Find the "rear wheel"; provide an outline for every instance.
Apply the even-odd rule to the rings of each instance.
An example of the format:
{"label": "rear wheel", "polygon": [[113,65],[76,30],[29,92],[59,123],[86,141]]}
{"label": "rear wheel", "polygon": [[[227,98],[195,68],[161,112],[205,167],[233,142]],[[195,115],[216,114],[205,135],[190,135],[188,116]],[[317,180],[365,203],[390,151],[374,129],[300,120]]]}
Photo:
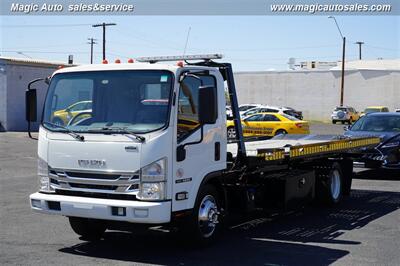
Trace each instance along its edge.
{"label": "rear wheel", "polygon": [[276,131],[275,136],[282,135],[288,134],[287,133],[287,131],[282,129],[280,129]]}
{"label": "rear wheel", "polygon": [[98,240],[101,238],[104,233],[106,229],[106,227],[104,223],[98,220],[89,219],[85,218],[73,217],[69,217],[69,222],[71,227],[75,233],[79,235],[85,240],[93,241]]}
{"label": "rear wheel", "polygon": [[344,120],[340,122],[343,124],[345,124],[346,121]]}
{"label": "rear wheel", "polygon": [[236,137],[236,132],[234,127],[228,127],[227,130],[227,138],[230,139],[235,139]]}
{"label": "rear wheel", "polygon": [[351,116],[348,122],[349,125],[351,125],[354,121],[352,117]]}
{"label": "rear wheel", "polygon": [[219,195],[216,189],[213,185],[208,184],[203,186],[199,192],[196,201],[192,214],[179,226],[183,237],[193,243],[200,245],[206,245],[212,243],[218,236],[222,227],[220,211],[221,213],[221,203]]}
{"label": "rear wheel", "polygon": [[344,179],[343,172],[339,163],[334,163],[331,168],[327,176],[324,180],[318,180],[317,185],[317,196],[320,201],[326,204],[331,206],[336,204],[340,202],[342,198],[343,194],[344,186]]}
{"label": "rear wheel", "polygon": [[336,120],[332,120],[332,123],[335,124],[336,124],[337,121]]}

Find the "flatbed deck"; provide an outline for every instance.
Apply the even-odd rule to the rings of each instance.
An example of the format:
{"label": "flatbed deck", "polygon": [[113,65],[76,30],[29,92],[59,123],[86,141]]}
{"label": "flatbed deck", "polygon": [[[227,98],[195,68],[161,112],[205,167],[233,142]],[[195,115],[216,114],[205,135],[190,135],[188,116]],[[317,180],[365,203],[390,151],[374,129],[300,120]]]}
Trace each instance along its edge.
{"label": "flatbed deck", "polygon": [[[376,137],[366,137],[348,138],[341,135],[284,135],[272,139],[266,140],[246,141],[245,144],[247,157],[252,158],[256,158],[267,161],[277,161],[295,159],[319,157],[324,155],[355,152],[360,149],[374,146],[380,143],[380,139]],[[230,143],[227,148],[229,153],[231,153],[235,159],[237,152],[237,143]]]}

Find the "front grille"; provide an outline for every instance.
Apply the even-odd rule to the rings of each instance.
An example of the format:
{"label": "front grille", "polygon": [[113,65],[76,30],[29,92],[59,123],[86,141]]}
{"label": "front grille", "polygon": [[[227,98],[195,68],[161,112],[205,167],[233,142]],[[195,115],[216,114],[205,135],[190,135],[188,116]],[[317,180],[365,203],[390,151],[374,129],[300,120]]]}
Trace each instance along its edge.
{"label": "front grille", "polygon": [[70,186],[76,188],[85,188],[89,189],[106,190],[115,190],[119,187],[115,186],[103,185],[87,184],[69,183]]}
{"label": "front grille", "polygon": [[97,179],[110,180],[115,180],[121,177],[119,176],[121,175],[109,174],[90,173],[89,173],[69,172],[65,172],[66,175],[70,177],[77,178]]}
{"label": "front grille", "polygon": [[138,171],[130,173],[111,172],[99,171],[81,171],[57,169],[50,168],[49,171],[51,185],[54,189],[62,191],[76,191],[92,193],[98,193],[135,194],[139,191],[139,173]]}

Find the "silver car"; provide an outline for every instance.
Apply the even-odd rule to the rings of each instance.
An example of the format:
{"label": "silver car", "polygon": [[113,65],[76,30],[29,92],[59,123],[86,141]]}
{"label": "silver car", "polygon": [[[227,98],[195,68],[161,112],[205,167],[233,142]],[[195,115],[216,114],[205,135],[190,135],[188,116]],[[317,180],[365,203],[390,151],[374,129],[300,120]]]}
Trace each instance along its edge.
{"label": "silver car", "polygon": [[331,115],[331,119],[333,124],[337,124],[335,123],[340,122],[343,124],[348,123],[348,124],[352,124],[354,122],[359,119],[359,113],[352,107],[346,107],[340,106],[342,107],[336,107],[333,111]]}

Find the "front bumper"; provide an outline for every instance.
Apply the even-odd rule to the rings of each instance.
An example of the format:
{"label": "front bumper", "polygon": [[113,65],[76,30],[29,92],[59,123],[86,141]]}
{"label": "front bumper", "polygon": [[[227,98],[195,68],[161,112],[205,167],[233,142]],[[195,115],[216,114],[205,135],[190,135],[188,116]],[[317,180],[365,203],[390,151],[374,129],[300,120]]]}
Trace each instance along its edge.
{"label": "front bumper", "polygon": [[[159,202],[149,202],[121,200],[81,197],[47,194],[37,192],[30,195],[30,202],[32,210],[41,213],[77,217],[89,218],[107,220],[122,221],[134,223],[151,224],[169,223],[171,219],[171,201]],[[125,208],[125,215],[120,216],[113,214],[113,207],[120,207]]]}

